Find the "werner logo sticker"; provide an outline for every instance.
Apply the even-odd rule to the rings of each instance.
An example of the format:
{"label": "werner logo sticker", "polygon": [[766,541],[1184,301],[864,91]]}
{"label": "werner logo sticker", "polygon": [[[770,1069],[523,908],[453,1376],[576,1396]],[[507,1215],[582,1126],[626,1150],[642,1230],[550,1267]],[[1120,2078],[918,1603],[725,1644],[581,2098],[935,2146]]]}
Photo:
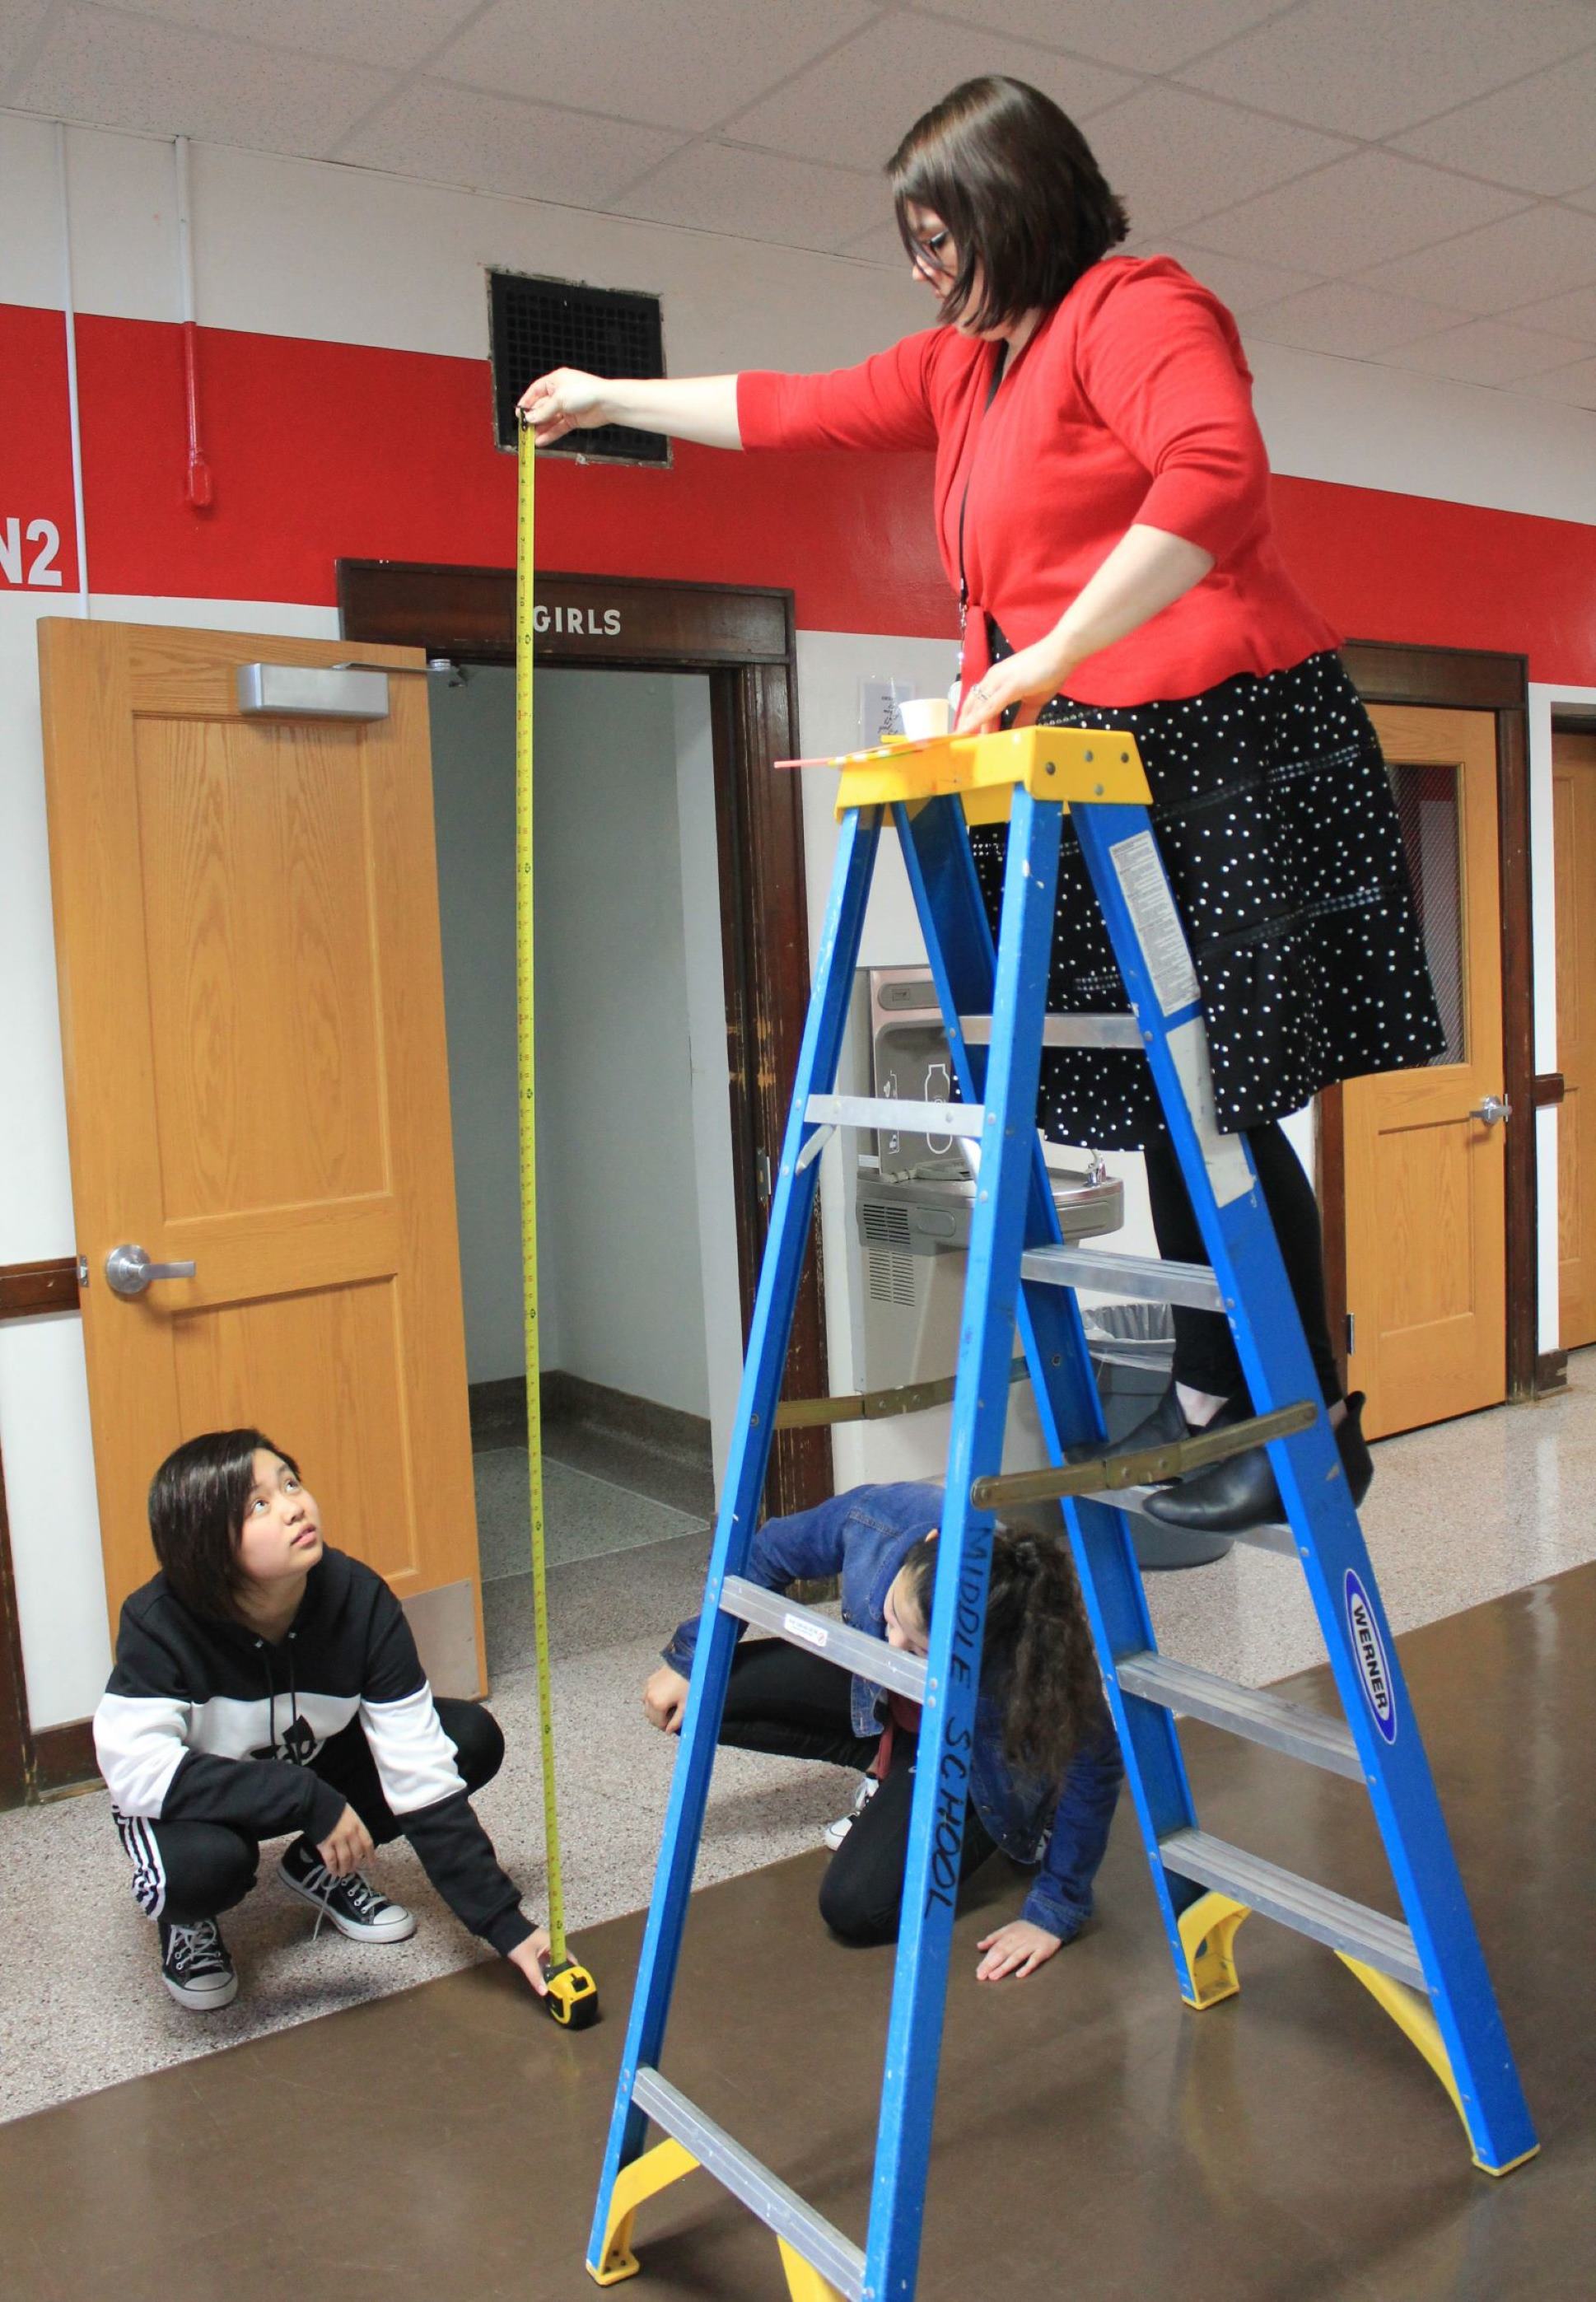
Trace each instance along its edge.
{"label": "werner logo sticker", "polygon": [[1378,1729],[1388,1744],[1395,1742],[1398,1727],[1393,1689],[1384,1648],[1366,1593],[1357,1574],[1348,1568],[1344,1578],[1344,1600],[1353,1646],[1366,1698]]}

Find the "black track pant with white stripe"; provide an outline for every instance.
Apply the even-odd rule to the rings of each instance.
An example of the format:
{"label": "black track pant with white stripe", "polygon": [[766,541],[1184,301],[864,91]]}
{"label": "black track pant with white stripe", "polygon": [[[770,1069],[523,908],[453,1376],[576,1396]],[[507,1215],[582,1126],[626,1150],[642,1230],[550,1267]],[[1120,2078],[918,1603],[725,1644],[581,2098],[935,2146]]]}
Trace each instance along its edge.
{"label": "black track pant with white stripe", "polygon": [[[126,1817],[113,1809],[116,1825],[133,1867],[132,1892],[147,1915],[186,1925],[218,1916],[242,1900],[256,1884],[259,1844],[251,1835],[220,1823]],[[403,1821],[388,1807],[365,1735],[357,1719],[328,1741],[312,1761],[313,1770],[343,1794],[378,1846],[403,1835]],[[469,1796],[494,1777],[505,1756],[502,1734],[491,1714],[479,1703],[438,1697],[436,1705],[443,1731],[457,1749],[457,1764]]]}

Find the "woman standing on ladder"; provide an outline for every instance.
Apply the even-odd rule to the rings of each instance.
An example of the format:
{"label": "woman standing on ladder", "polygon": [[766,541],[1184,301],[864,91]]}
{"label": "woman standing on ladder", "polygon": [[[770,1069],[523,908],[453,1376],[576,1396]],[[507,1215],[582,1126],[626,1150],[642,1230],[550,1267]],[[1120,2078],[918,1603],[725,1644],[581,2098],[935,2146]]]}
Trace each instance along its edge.
{"label": "woman standing on ladder", "polygon": [[[1378,739],[1335,652],[1339,636],[1293,586],[1271,534],[1266,459],[1236,323],[1217,299],[1171,259],[1114,256],[1128,220],[1076,126],[1026,83],[995,76],[964,83],[914,125],[886,168],[913,273],[937,297],[940,323],[848,371],[620,382],[560,369],[532,384],[522,402],[542,445],[576,429],[617,423],[722,448],[935,450],[937,542],[962,608],[962,733],[1025,721],[1130,730],[1153,791],[1152,819],[1202,985],[1219,1127],[1247,1136],[1356,1502],[1373,1474],[1356,1397],[1344,1401],[1328,1330],[1318,1214],[1312,1188],[1278,1121],[1348,1076],[1425,1064],[1444,1045]],[[1046,1050],[1037,1120],[1054,1140],[1145,1151],[1155,1231],[1166,1259],[1206,1259],[1144,1060],[1133,1050]],[[1172,1388],[1120,1449],[1165,1442],[1248,1411],[1239,1365],[1223,1317],[1176,1306]],[[1126,996],[1079,847],[1065,839],[1049,987],[1052,1011],[1123,1007]],[[1235,1532],[1283,1515],[1264,1451],[1238,1456],[1148,1500],[1155,1516],[1211,1533]],[[971,834],[982,887],[995,923],[1006,832]]]}

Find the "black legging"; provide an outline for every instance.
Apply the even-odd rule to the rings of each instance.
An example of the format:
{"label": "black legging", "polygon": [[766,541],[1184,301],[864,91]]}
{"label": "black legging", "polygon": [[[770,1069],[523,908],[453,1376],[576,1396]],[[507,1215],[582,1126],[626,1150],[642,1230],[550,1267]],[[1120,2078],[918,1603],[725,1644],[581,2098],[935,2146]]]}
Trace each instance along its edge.
{"label": "black legging", "polygon": [[[852,1722],[850,1678],[831,1663],[774,1639],[743,1643],[734,1657],[719,1740],[727,1745],[866,1769],[879,1748],[877,1739],[855,1735]],[[886,1778],[833,1855],[822,1879],[819,1898],[819,1913],[832,1931],[850,1943],[874,1945],[895,1940],[898,1932],[919,1735],[898,1730],[895,1735]],[[995,1842],[967,1802],[961,1862],[962,1881],[995,1851]]]}
{"label": "black legging", "polygon": [[[241,1901],[255,1886],[260,1845],[253,1833],[230,1824],[197,1820],[160,1821],[114,1816],[133,1869],[132,1891],[147,1915],[186,1925],[216,1917]],[[357,1719],[323,1743],[310,1767],[352,1806],[378,1847],[401,1836],[404,1823],[388,1806],[368,1743]],[[475,1701],[438,1697],[435,1703],[443,1731],[456,1749],[456,1763],[469,1796],[493,1778],[503,1760],[503,1735],[491,1712]]]}
{"label": "black legging", "polygon": [[[1323,1281],[1322,1231],[1317,1204],[1305,1170],[1278,1122],[1245,1130],[1324,1400],[1333,1405],[1343,1394],[1331,1340]],[[1231,1397],[1244,1389],[1239,1363],[1227,1321],[1219,1314],[1175,1306],[1172,1310],[1175,1340],[1174,1380],[1211,1395]],[[1153,1222],[1161,1254],[1166,1259],[1205,1264],[1207,1257],[1171,1140],[1162,1132],[1146,1147],[1145,1156]]]}

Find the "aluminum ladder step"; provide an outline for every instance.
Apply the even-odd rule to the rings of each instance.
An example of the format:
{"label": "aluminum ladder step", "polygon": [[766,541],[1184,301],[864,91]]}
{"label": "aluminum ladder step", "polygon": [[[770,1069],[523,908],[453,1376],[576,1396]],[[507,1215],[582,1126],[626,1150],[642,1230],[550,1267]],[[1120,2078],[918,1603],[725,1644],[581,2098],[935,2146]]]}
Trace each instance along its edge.
{"label": "aluminum ladder step", "polygon": [[[1285,1523],[1270,1523],[1225,1533],[1224,1541],[1298,1560],[1300,1548],[1293,1530]],[[1092,1502],[1136,1516],[1146,1517],[1167,1533],[1180,1533],[1182,1530],[1148,1514],[1144,1506],[1152,1496],[1168,1490],[1154,1487],[1143,1486],[1104,1491],[1087,1499]]]}
{"label": "aluminum ladder step", "polygon": [[891,1097],[872,1097],[817,1093],[808,1096],[803,1113],[807,1122],[832,1128],[841,1127],[978,1138],[987,1125],[984,1106],[960,1102],[920,1101]]}
{"label": "aluminum ladder step", "polygon": [[885,1640],[855,1629],[836,1618],[738,1576],[727,1576],[722,1585],[721,1610],[769,1633],[917,1702],[923,1702],[927,1673],[924,1658],[891,1646]]}
{"label": "aluminum ladder step", "polygon": [[1159,1853],[1166,1869],[1221,1893],[1293,1929],[1391,1976],[1424,1994],[1429,1987],[1409,1928],[1390,1917],[1199,1829],[1181,1829],[1159,1841]]}
{"label": "aluminum ladder step", "polygon": [[[1135,1017],[1128,1013],[1054,1013],[1045,1018],[1042,1038],[1043,1048],[1121,1048],[1143,1053],[1146,1042]],[[961,1016],[961,1030],[967,1045],[990,1045],[991,1016]]]}
{"label": "aluminum ladder step", "polygon": [[1181,1715],[1199,1719],[1323,1769],[1361,1783],[1365,1775],[1351,1732],[1345,1723],[1261,1689],[1250,1688],[1148,1649],[1124,1657],[1117,1665],[1117,1677],[1123,1690]]}
{"label": "aluminum ladder step", "polygon": [[1030,1248],[1022,1256],[1021,1280],[1221,1312],[1226,1307],[1218,1281],[1208,1266],[1073,1246],[1047,1246]]}
{"label": "aluminum ladder step", "polygon": [[651,2067],[639,2065],[632,2087],[632,2102],[680,2144],[738,2200],[813,2266],[819,2273],[851,2302],[861,2302],[866,2263],[863,2252]]}

